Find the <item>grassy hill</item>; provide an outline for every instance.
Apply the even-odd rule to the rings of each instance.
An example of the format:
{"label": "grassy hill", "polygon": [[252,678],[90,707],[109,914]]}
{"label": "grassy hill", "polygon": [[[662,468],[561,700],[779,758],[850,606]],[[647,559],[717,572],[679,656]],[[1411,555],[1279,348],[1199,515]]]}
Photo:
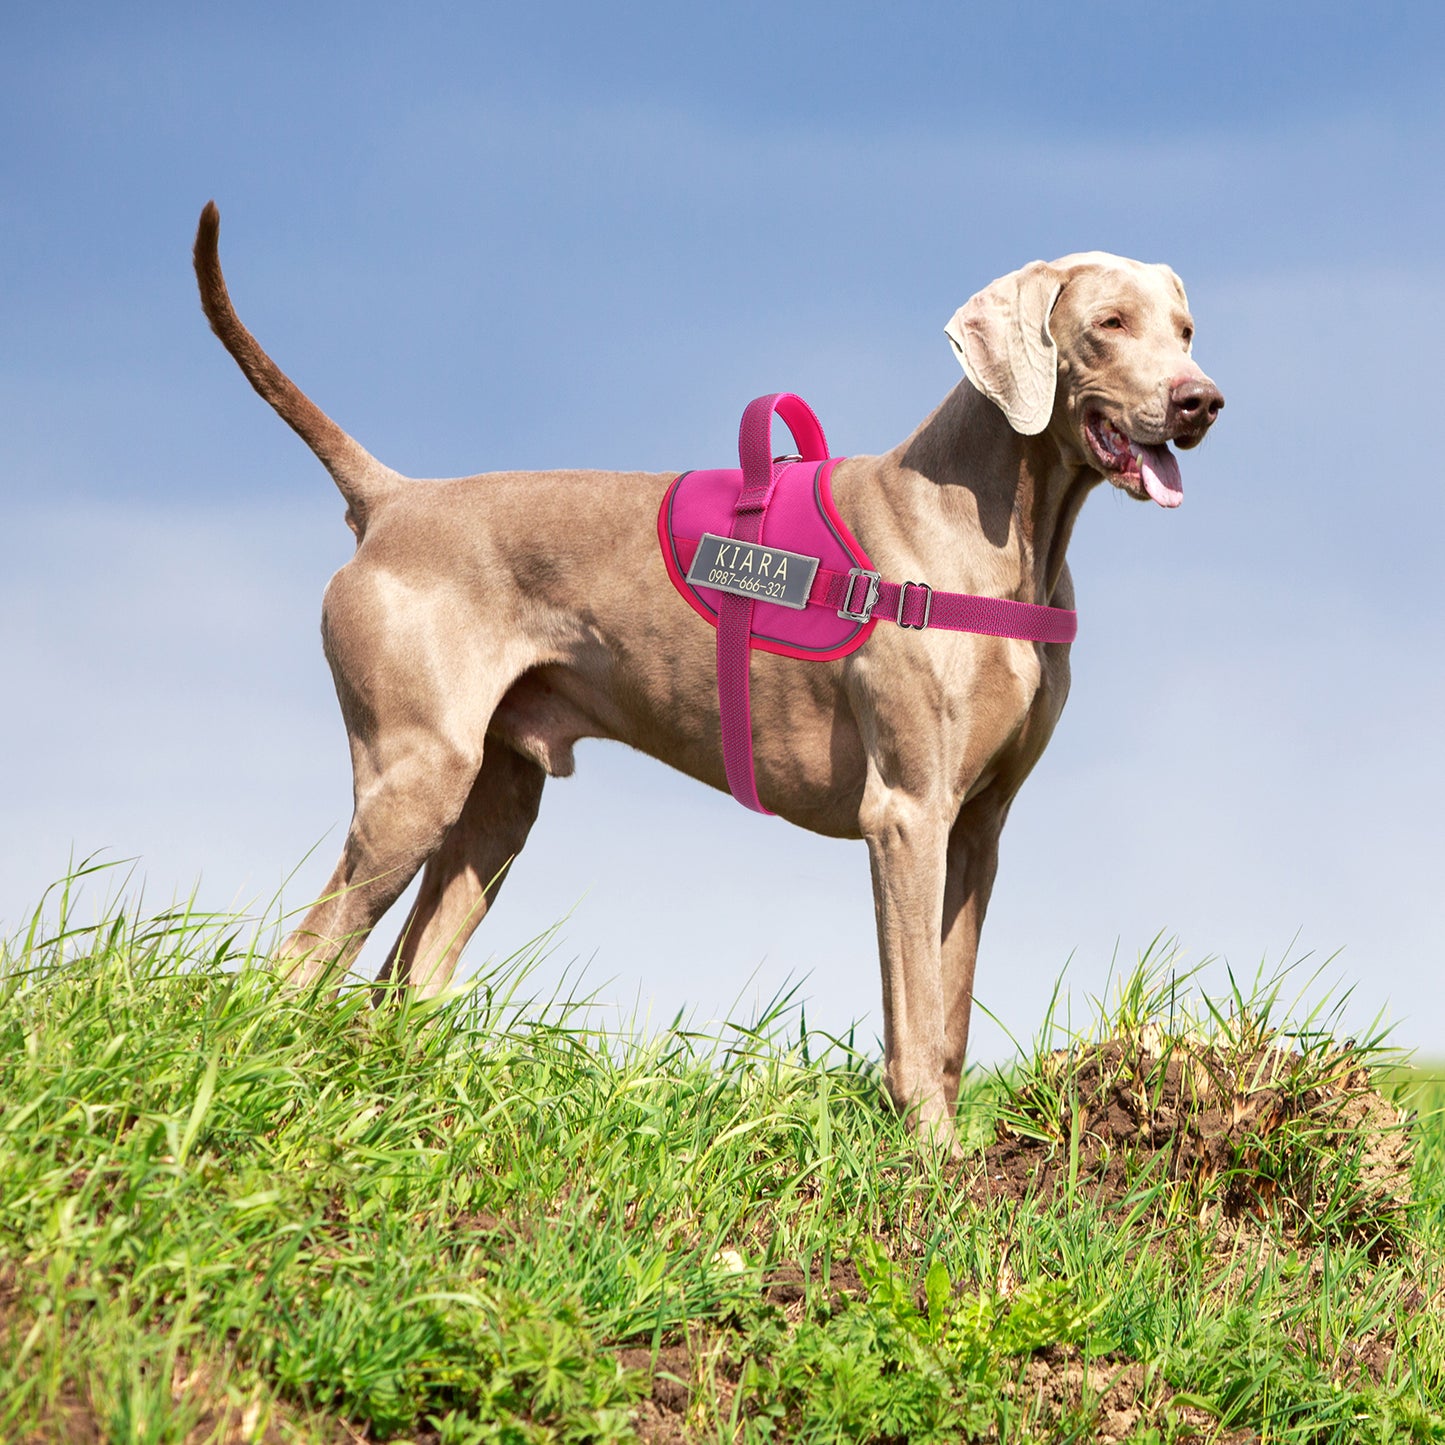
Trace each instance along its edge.
{"label": "grassy hill", "polygon": [[881,1106],[877,1066],[846,1043],[809,1036],[786,1001],[750,1027],[617,1038],[576,998],[531,999],[525,958],[491,968],[450,999],[427,1006],[349,986],[333,997],[278,987],[242,921],[188,914],[136,919],[118,908],[98,926],[18,939],[0,955],[0,1441],[470,1441],[1445,1440],[1445,1083],[1391,1063],[1375,1042],[1334,1041],[1327,1020],[1286,1028],[1270,988],[1186,1006],[1159,959],[1143,960],[1087,1036],[967,1083],[961,1118],[973,1154],[957,1165],[923,1152]]}

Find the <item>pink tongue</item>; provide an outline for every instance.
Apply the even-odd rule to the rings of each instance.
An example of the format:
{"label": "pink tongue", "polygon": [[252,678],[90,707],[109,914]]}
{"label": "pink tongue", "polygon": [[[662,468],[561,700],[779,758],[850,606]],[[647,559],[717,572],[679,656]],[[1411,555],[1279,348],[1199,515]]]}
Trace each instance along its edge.
{"label": "pink tongue", "polygon": [[1180,469],[1176,458],[1167,445],[1147,445],[1135,443],[1136,454],[1140,462],[1143,481],[1149,496],[1158,504],[1167,508],[1180,506],[1183,496]]}

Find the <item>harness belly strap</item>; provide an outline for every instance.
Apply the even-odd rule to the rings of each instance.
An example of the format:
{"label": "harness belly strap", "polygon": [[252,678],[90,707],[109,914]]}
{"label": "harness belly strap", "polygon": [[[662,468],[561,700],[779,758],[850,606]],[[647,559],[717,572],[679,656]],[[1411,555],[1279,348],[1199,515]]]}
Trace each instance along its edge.
{"label": "harness belly strap", "polygon": [[[823,430],[811,408],[795,394],[779,393],[757,398],[746,406],[740,423],[739,448],[743,484],[734,511],[733,538],[746,543],[761,542],[765,514],[778,485],[770,435],[774,411],[789,426],[802,461],[825,461],[829,455]],[[717,638],[717,666],[722,748],[729,788],[737,800],[756,812],[768,814],[757,794],[752,745],[749,684],[751,640],[755,602],[725,591],[719,595]]]}
{"label": "harness belly strap", "polygon": [[[937,591],[924,582],[884,582],[832,504],[830,476],[837,459],[829,458],[822,428],[807,402],[790,393],[758,397],[745,410],[739,432],[740,470],[682,474],[667,491],[658,516],[659,541],[669,576],[684,599],[717,629],[717,665],[722,751],[729,788],[740,803],[766,815],[756,789],[750,719],[749,656],[752,648],[815,661],[841,658],[862,645],[880,620],[911,630],[944,629],[1043,643],[1070,644],[1078,631],[1074,611],[1011,600]],[[800,453],[796,459],[772,458],[771,428],[774,412],[788,425]]]}

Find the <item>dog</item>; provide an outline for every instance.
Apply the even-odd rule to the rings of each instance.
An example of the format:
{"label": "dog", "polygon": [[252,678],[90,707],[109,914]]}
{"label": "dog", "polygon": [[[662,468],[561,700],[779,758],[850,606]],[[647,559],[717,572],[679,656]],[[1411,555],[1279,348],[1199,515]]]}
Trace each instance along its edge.
{"label": "dog", "polygon": [[[381,975],[431,995],[444,987],[535,819],[545,779],[570,775],[579,738],[622,741],[712,786],[726,789],[714,634],[674,591],[659,553],[655,516],[676,473],[573,471],[503,472],[436,481],[410,480],[381,463],[318,409],[273,362],[235,314],[218,259],[219,211],[206,205],[193,252],[203,311],[252,386],[323,462],[343,495],[358,547],[324,591],[323,639],[350,741],[355,813],[327,891],[281,948],[281,966],[301,984],[343,969],[420,869],[421,889]],[[757,795],[772,812],[820,834],[868,843],[882,977],[886,1094],[916,1133],[956,1155],[954,1116],[966,1051],[979,935],[995,877],[999,836],[1013,799],[1052,735],[1069,689],[1068,645],[886,624],[846,658],[817,662],[753,652],[750,673]],[[1091,251],[1028,264],[975,293],[944,328],[965,376],[915,431],[888,453],[839,460],[831,475],[835,506],[880,573],[985,597],[1072,609],[1066,548],[1083,499],[1101,482],[1170,508],[1183,496],[1174,448],[1194,448],[1212,427],[1225,399],[1192,357],[1193,323],[1183,286],[1171,269]]]}

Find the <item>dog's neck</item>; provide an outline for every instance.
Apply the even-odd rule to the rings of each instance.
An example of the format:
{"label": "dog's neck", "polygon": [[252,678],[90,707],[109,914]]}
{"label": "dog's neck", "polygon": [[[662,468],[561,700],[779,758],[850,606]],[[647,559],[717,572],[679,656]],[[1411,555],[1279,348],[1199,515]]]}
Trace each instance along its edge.
{"label": "dog's neck", "polygon": [[1064,456],[1051,428],[1038,436],[1022,437],[1011,428],[1000,410],[964,379],[890,456],[900,470],[935,488],[946,514],[976,526],[995,550],[996,587],[1015,600],[1049,604],[1058,585],[1075,520],[1087,492],[1101,480],[1098,473]]}

